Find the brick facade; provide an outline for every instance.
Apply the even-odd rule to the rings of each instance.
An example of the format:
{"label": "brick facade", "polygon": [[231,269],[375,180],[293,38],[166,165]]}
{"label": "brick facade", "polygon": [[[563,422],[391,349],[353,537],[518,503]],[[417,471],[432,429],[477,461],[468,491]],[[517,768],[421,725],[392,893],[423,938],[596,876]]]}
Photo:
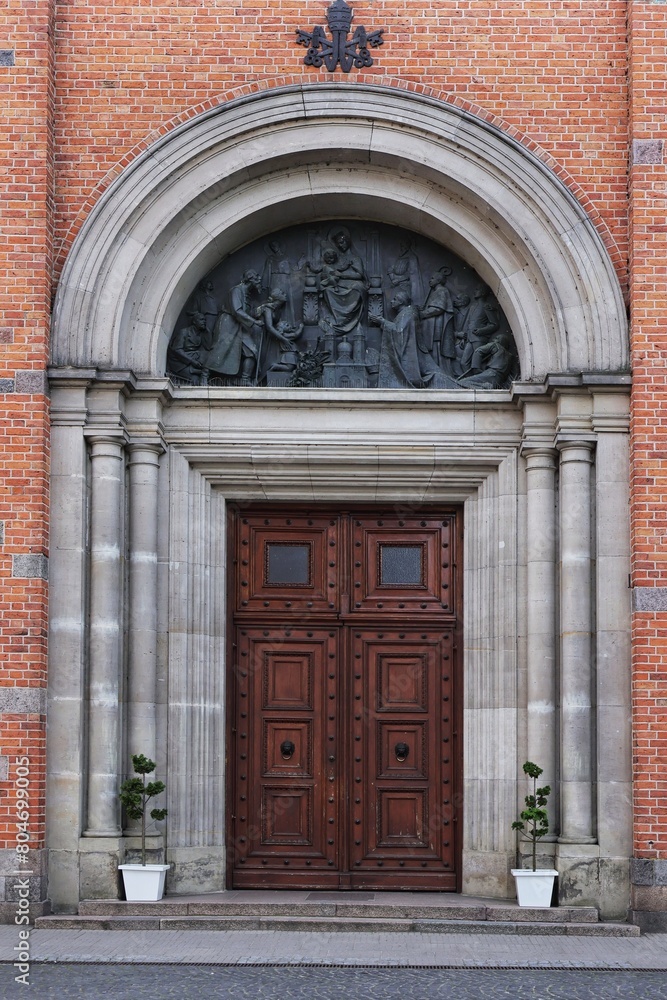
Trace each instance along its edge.
{"label": "brick facade", "polygon": [[[156,140],[194,116],[239,96],[291,84],[331,82],[331,74],[303,65],[304,49],[295,46],[295,30],[323,22],[325,4],[223,3],[84,3],[73,0],[11,0],[0,15],[0,80],[6,117],[0,149],[5,175],[2,209],[4,239],[0,252],[0,469],[1,677],[0,720],[0,791],[0,849],[15,846],[13,762],[25,754],[31,758],[31,847],[44,847],[45,716],[39,699],[33,704],[5,689],[43,689],[46,684],[48,573],[48,490],[49,438],[45,387],[51,300],[65,258],[90,211],[113,180]],[[336,83],[366,83],[429,95],[478,115],[536,154],[584,206],[604,242],[628,302],[631,316],[633,391],[632,446],[632,584],[635,590],[633,645],[634,719],[635,858],[658,863],[667,860],[667,630],[664,626],[667,547],[667,455],[661,414],[667,361],[667,254],[664,54],[667,50],[667,6],[658,0],[495,0],[446,0],[425,4],[354,3],[355,23],[386,31],[370,69],[335,74]]]}

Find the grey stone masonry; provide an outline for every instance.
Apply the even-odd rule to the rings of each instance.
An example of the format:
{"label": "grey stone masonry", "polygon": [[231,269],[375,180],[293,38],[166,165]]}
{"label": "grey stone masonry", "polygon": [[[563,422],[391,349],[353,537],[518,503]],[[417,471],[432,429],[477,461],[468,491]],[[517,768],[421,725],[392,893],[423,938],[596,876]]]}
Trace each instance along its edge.
{"label": "grey stone masonry", "polygon": [[654,164],[659,164],[663,162],[663,141],[654,139],[647,139],[643,140],[634,140],[632,144],[632,159],[633,165]]}
{"label": "grey stone masonry", "polygon": [[633,590],[633,610],[637,612],[648,611],[663,611],[667,610],[667,587],[635,587]]}
{"label": "grey stone masonry", "polygon": [[17,554],[12,557],[12,576],[15,578],[38,579],[48,580],[48,558],[39,552],[38,554]]}
{"label": "grey stone masonry", "polygon": [[0,713],[9,714],[46,714],[46,689],[34,687],[1,687],[0,692]]}
{"label": "grey stone masonry", "polygon": [[0,52],[0,66],[10,67],[15,65],[15,49],[2,49]]}
{"label": "grey stone masonry", "polygon": [[653,859],[642,859],[636,858],[632,860],[631,876],[633,884],[637,886],[667,886],[667,860]]}
{"label": "grey stone masonry", "polygon": [[42,394],[46,395],[48,392],[48,384],[46,372],[42,370],[29,370],[25,371],[16,371],[14,380],[15,386],[15,392],[26,394]]}
{"label": "grey stone masonry", "polygon": [[[23,897],[29,901],[29,912],[31,921],[49,912],[50,908],[46,901],[47,887],[47,851],[42,849],[30,850],[26,856],[26,864],[17,864],[17,852],[12,848],[0,850],[0,923],[14,923],[18,904]],[[26,885],[28,890],[28,897],[25,896]]]}

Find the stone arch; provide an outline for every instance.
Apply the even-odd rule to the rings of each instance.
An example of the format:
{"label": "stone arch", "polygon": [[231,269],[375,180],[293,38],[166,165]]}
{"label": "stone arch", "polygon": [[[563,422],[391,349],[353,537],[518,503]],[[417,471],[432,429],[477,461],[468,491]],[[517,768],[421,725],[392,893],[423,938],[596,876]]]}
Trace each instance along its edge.
{"label": "stone arch", "polygon": [[450,247],[478,271],[497,296],[513,328],[525,381],[559,371],[617,371],[627,368],[628,354],[625,312],[619,284],[603,242],[582,207],[553,172],[508,134],[460,109],[429,98],[378,86],[332,85],[284,87],[246,97],[201,114],[158,141],[123,172],[100,199],[76,239],[65,266],[56,299],[52,356],[55,365],[106,367],[162,375],[168,335],[189,291],[217,260],[247,242],[286,224],[318,218],[355,216],[386,221],[427,234]]}

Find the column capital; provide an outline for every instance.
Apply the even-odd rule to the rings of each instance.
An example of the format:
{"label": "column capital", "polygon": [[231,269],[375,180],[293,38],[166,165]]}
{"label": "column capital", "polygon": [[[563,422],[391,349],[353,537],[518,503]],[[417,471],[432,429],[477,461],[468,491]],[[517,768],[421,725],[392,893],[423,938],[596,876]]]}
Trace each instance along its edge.
{"label": "column capital", "polygon": [[568,461],[574,461],[592,463],[596,443],[594,437],[588,438],[579,437],[575,438],[567,438],[556,441],[556,447],[561,455],[561,464]]}
{"label": "column capital", "polygon": [[166,446],[160,441],[142,441],[137,439],[128,441],[127,448],[130,464],[146,464],[157,465],[159,461],[159,457],[166,452]]}
{"label": "column capital", "polygon": [[51,384],[50,415],[52,427],[63,426],[75,426],[84,427],[88,414],[86,391],[89,381],[76,380],[62,381]]}
{"label": "column capital", "polygon": [[93,435],[85,434],[86,438],[90,444],[90,450],[91,458],[107,457],[117,459],[122,458],[125,441],[123,434],[100,434]]}
{"label": "column capital", "polygon": [[521,455],[526,458],[527,464],[527,468],[555,468],[556,466],[558,453],[556,448],[551,444],[525,440],[521,443],[520,450]]}

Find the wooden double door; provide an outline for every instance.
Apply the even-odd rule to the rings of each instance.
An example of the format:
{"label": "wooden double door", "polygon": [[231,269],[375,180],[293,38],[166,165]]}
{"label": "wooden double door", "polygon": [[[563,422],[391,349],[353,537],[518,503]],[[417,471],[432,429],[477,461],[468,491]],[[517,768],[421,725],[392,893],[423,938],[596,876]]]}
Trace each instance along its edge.
{"label": "wooden double door", "polygon": [[230,651],[229,838],[230,885],[236,887],[458,890],[460,873],[459,818],[461,814],[460,703],[461,513],[455,508],[411,515],[388,510],[253,509],[231,515],[233,645]]}

